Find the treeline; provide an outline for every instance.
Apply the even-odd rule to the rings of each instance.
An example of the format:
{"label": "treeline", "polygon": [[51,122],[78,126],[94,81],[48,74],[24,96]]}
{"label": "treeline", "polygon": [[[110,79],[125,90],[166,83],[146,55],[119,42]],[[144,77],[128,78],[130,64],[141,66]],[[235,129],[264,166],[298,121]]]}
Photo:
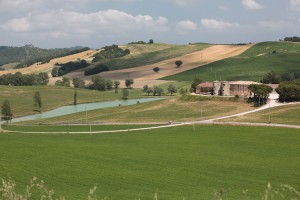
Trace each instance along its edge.
{"label": "treeline", "polygon": [[53,68],[51,73],[52,77],[57,77],[62,76],[73,71],[83,68],[88,67],[89,65],[85,60],[81,60],[79,61],[74,62],[70,62],[63,64],[55,64],[60,67],[55,67]]}
{"label": "treeline", "polygon": [[276,90],[279,95],[279,101],[282,102],[287,102],[300,101],[300,83],[294,82],[284,82],[286,83],[281,83],[277,89]]}
{"label": "treeline", "polygon": [[152,39],[150,39],[149,42],[141,41],[133,42],[127,43],[130,44],[153,44],[154,42],[154,40]]}
{"label": "treeline", "polygon": [[110,45],[112,46],[107,46],[103,47],[101,51],[94,55],[93,63],[99,61],[103,59],[108,59],[119,58],[127,55],[130,54],[130,50],[128,49],[122,50],[124,49],[119,48],[118,45]]}
{"label": "treeline", "polygon": [[86,77],[87,76],[97,74],[102,72],[109,71],[110,69],[109,67],[103,64],[98,64],[88,69],[86,69],[84,73]]}
{"label": "treeline", "polygon": [[298,79],[300,79],[300,70],[299,72],[289,73],[285,73],[279,74],[273,71],[266,74],[265,75],[261,81],[262,83],[269,84],[279,84],[280,82],[291,81]]}
{"label": "treeline", "polygon": [[47,85],[49,81],[49,77],[47,73],[43,72],[38,74],[23,74],[19,72],[18,72],[14,74],[7,74],[0,76],[0,85],[22,86],[44,85]]}
{"label": "treeline", "polygon": [[284,41],[291,42],[300,42],[300,37],[295,36],[293,37],[286,37],[285,36]]}

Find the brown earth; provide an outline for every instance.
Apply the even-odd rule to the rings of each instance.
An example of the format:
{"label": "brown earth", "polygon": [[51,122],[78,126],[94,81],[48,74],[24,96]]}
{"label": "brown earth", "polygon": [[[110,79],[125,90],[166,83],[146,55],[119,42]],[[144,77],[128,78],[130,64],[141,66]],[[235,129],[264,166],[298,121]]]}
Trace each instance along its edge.
{"label": "brown earth", "polygon": [[89,50],[83,52],[67,56],[53,59],[48,63],[42,64],[35,64],[29,67],[25,68],[16,69],[4,71],[0,71],[0,75],[1,75],[9,73],[13,73],[20,72],[24,74],[38,73],[43,72],[47,72],[52,69],[55,64],[58,63],[66,63],[71,61],[75,61],[79,59],[86,59],[93,55],[96,52],[93,50]]}
{"label": "brown earth", "polygon": [[[101,73],[101,76],[105,78],[109,78],[113,80],[119,80],[121,83],[121,87],[124,87],[124,80],[128,78],[134,79],[134,88],[141,88],[146,84],[150,86],[157,85],[170,81],[156,80],[163,77],[180,73],[201,66],[220,60],[231,57],[239,55],[255,44],[250,44],[248,45],[215,45],[199,51],[189,54],[175,58],[149,65],[126,69],[106,72]],[[73,78],[76,77],[83,78],[87,82],[89,82],[92,76],[88,77],[84,76],[83,72],[75,72],[67,75],[67,77]],[[180,60],[184,63],[179,69],[175,65],[175,60]],[[160,71],[157,73],[153,71],[153,67],[159,67]]]}

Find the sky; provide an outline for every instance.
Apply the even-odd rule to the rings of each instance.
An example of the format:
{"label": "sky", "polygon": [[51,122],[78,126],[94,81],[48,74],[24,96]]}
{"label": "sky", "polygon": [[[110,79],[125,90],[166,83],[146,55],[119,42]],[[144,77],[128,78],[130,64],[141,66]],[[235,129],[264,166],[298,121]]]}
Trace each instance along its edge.
{"label": "sky", "polygon": [[120,45],[139,40],[148,41],[152,39],[156,42],[178,44],[185,44],[199,42],[216,43],[220,44],[243,43],[267,41],[277,41],[288,36],[300,36],[300,0],[0,0],[0,46],[22,46],[29,44],[44,48],[58,48],[80,46],[87,46],[91,48],[99,48],[107,45],[116,44]]}

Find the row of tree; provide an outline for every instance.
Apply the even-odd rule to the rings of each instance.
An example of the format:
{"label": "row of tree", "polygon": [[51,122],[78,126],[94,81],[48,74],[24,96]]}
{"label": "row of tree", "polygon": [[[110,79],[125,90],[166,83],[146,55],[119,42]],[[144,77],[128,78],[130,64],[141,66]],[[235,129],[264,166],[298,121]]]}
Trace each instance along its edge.
{"label": "row of tree", "polygon": [[[142,91],[148,95],[148,97],[151,93],[154,96],[160,96],[164,94],[164,90],[160,86],[156,86],[150,87],[148,85],[144,85]],[[177,88],[173,85],[169,85],[167,89],[168,93],[170,93],[172,95],[175,93],[177,93]]]}
{"label": "row of tree", "polygon": [[19,72],[14,73],[16,74],[7,74],[0,76],[0,85],[22,86],[44,85],[47,85],[49,81],[49,77],[48,74],[43,72],[38,74],[23,74]]}
{"label": "row of tree", "polygon": [[300,71],[292,73],[285,73],[279,74],[273,71],[270,72],[264,75],[263,79],[261,81],[262,83],[269,84],[279,84],[281,82],[288,81],[292,81],[296,79],[300,79]]}
{"label": "row of tree", "polygon": [[51,72],[52,77],[57,77],[62,76],[66,74],[79,69],[88,67],[90,65],[85,61],[87,60],[79,60],[81,61],[74,62],[70,62],[63,64],[61,64],[57,63],[56,66],[58,67],[54,67]]}
{"label": "row of tree", "polygon": [[109,67],[103,64],[98,64],[94,66],[85,70],[84,73],[85,77],[86,76],[97,74],[102,72],[109,71],[110,69]]}
{"label": "row of tree", "polygon": [[300,42],[300,37],[295,36],[293,37],[286,37],[285,36],[284,41],[293,42]]}
{"label": "row of tree", "polygon": [[150,39],[149,42],[147,42],[140,40],[142,41],[133,42],[127,43],[130,44],[154,44],[154,40],[152,39]]}

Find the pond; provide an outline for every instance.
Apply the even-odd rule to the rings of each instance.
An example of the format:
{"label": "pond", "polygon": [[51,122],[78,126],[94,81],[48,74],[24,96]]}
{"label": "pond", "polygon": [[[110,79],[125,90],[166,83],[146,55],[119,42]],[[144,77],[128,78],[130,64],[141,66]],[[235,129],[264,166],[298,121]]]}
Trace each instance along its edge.
{"label": "pond", "polygon": [[121,100],[102,102],[88,103],[75,105],[63,106],[59,108],[46,112],[44,112],[40,114],[31,115],[17,118],[13,119],[11,122],[20,122],[34,120],[42,119],[61,116],[81,112],[94,110],[103,108],[114,107],[132,105],[139,103],[143,103],[155,101],[165,99],[163,98],[139,98],[141,99]]}

